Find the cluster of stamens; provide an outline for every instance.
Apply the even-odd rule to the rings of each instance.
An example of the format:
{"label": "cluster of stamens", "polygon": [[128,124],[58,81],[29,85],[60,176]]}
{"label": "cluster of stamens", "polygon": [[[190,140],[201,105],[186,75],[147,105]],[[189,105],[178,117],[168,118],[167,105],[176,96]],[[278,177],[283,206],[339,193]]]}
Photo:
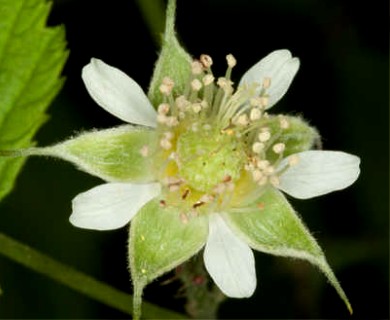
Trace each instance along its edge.
{"label": "cluster of stamens", "polygon": [[[286,145],[279,139],[283,131],[289,128],[289,123],[286,117],[280,115],[278,128],[269,127],[270,117],[266,111],[269,101],[268,90],[272,84],[270,78],[264,78],[262,84],[242,85],[234,92],[233,83],[230,79],[232,70],[236,64],[236,60],[231,54],[226,57],[228,67],[225,76],[216,79],[211,70],[213,62],[209,55],[201,55],[199,60],[193,61],[191,65],[191,77],[182,94],[176,94],[174,81],[169,78],[164,78],[159,88],[164,100],[157,108],[157,125],[158,144],[160,159],[157,170],[159,179],[167,193],[165,199],[160,201],[162,206],[169,205],[170,200],[176,204],[182,202],[195,211],[207,204],[222,206],[228,202],[227,198],[234,193],[235,184],[241,177],[234,172],[249,172],[252,182],[261,187],[270,184],[278,186],[281,171],[278,166],[283,157]],[[206,155],[202,154],[202,145],[197,146],[197,141],[192,141],[194,152],[192,159],[184,159],[178,150],[178,143],[185,143],[183,137],[190,131],[209,138],[216,143],[220,141],[232,143],[232,152],[237,152],[231,157],[242,157],[241,161],[231,162],[240,168],[227,168],[227,174],[220,176],[210,188],[199,188],[187,178],[183,177],[182,170],[189,162],[205,156],[204,167],[211,165],[225,166],[225,162],[217,162],[213,160],[221,149],[226,150],[226,146],[222,145]],[[193,175],[204,175],[204,179],[208,179],[207,172],[200,169]],[[141,155],[148,156],[148,152],[141,150]],[[224,168],[216,167],[215,170],[224,170]],[[288,165],[294,165],[293,161]]]}

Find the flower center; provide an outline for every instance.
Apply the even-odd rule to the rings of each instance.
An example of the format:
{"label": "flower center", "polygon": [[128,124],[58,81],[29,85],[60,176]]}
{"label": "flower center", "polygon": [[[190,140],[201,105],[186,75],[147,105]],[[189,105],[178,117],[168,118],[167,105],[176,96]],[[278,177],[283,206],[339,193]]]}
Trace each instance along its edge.
{"label": "flower center", "polygon": [[281,117],[276,129],[270,126],[272,121],[265,110],[268,103],[267,91],[270,86],[271,79],[265,79],[263,84],[256,84],[240,87],[234,92],[230,78],[231,72],[236,63],[232,55],[227,56],[228,68],[224,77],[215,79],[211,71],[212,59],[208,56],[202,55],[199,60],[193,61],[191,78],[183,94],[177,96],[173,94],[174,82],[169,78],[163,78],[159,91],[164,95],[164,102],[158,106],[157,127],[158,143],[154,165],[157,176],[163,187],[163,198],[161,205],[172,205],[179,208],[186,215],[190,213],[217,212],[223,210],[228,206],[235,205],[244,198],[249,199],[257,197],[268,184],[278,185],[279,172],[277,167],[282,158],[285,147],[284,143],[278,141],[282,131],[288,128],[289,124],[286,118]]}
{"label": "flower center", "polygon": [[241,146],[235,138],[219,131],[210,129],[197,132],[190,130],[180,135],[177,144],[177,149],[179,173],[187,182],[189,186],[199,191],[208,192],[218,184],[226,180],[236,181],[239,178],[245,156]]}

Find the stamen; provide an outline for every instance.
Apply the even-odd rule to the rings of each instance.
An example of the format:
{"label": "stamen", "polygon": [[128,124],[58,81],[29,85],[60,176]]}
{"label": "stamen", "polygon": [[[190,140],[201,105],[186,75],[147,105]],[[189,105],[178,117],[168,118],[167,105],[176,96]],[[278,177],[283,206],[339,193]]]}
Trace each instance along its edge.
{"label": "stamen", "polygon": [[202,109],[202,107],[200,103],[195,103],[192,105],[192,109],[197,115]]}
{"label": "stamen", "polygon": [[252,108],[250,112],[250,120],[253,121],[259,120],[261,117],[261,111],[257,108]]}
{"label": "stamen", "polygon": [[168,117],[166,118],[166,122],[165,122],[168,127],[173,127],[178,125],[179,123],[177,118],[173,116]]}
{"label": "stamen", "polygon": [[217,85],[221,88],[227,93],[231,92],[233,90],[232,87],[232,82],[224,77],[219,77],[217,81]]}
{"label": "stamen", "polygon": [[200,90],[202,88],[202,84],[200,80],[196,79],[194,79],[193,81],[192,79],[191,86],[192,90],[196,91],[196,92]]}
{"label": "stamen", "polygon": [[173,80],[168,77],[164,77],[162,81],[162,83],[159,88],[160,92],[163,94],[167,96],[170,95],[174,86],[174,84]]}
{"label": "stamen", "polygon": [[159,105],[158,108],[158,113],[161,114],[165,115],[169,112],[170,108],[170,105],[166,103],[163,103]]}
{"label": "stamen", "polygon": [[209,74],[208,74],[204,76],[202,80],[204,85],[207,86],[213,83],[215,79],[213,75]]}
{"label": "stamen", "polygon": [[166,201],[164,200],[160,200],[159,205],[160,203],[160,207],[166,207]]}
{"label": "stamen", "polygon": [[192,74],[195,75],[200,75],[203,71],[203,66],[201,62],[197,60],[196,60],[192,62],[191,65]]}
{"label": "stamen", "polygon": [[147,157],[149,153],[149,149],[148,145],[144,145],[140,150],[140,153],[143,157]]}
{"label": "stamen", "polygon": [[190,193],[190,189],[186,189],[182,195],[182,199],[185,200],[189,194]]}
{"label": "stamen", "polygon": [[288,129],[290,124],[289,123],[287,119],[285,118],[287,117],[281,116],[279,118],[279,124],[281,129]]}
{"label": "stamen", "polygon": [[264,143],[259,142],[255,142],[252,146],[252,151],[257,154],[258,154],[262,151],[263,151],[265,147]]}
{"label": "stamen", "polygon": [[257,167],[262,170],[267,169],[265,168],[269,167],[270,164],[268,160],[261,160],[257,162]]}
{"label": "stamen", "polygon": [[264,142],[268,141],[271,137],[271,133],[269,131],[266,131],[259,133],[258,137],[260,141],[260,142]]}
{"label": "stamen", "polygon": [[266,76],[263,80],[263,84],[262,85],[263,89],[268,89],[270,87],[271,83],[271,78],[267,77]]}
{"label": "stamen", "polygon": [[299,157],[299,155],[295,154],[291,155],[288,159],[288,162],[290,166],[293,166],[298,164],[300,160]]}
{"label": "stamen", "polygon": [[186,97],[182,95],[178,97],[177,97],[175,101],[175,103],[177,107],[180,111],[186,111],[187,106],[191,105],[190,104],[190,103],[186,98]]}
{"label": "stamen", "polygon": [[232,67],[236,66],[237,62],[233,55],[232,54],[228,54],[226,57],[227,63],[229,68],[234,68]]}
{"label": "stamen", "polygon": [[200,60],[201,64],[205,67],[203,68],[209,69],[213,63],[213,62],[212,58],[209,55],[203,54],[200,56]]}
{"label": "stamen", "polygon": [[163,149],[168,150],[172,148],[172,143],[167,139],[165,138],[160,140],[160,145]]}
{"label": "stamen", "polygon": [[264,96],[260,97],[260,100],[262,108],[266,108],[269,102],[269,97],[267,96]]}
{"label": "stamen", "polygon": [[248,116],[245,114],[243,114],[239,116],[236,120],[236,124],[239,125],[244,126],[248,125],[249,121]]}
{"label": "stamen", "polygon": [[276,144],[272,147],[273,151],[277,154],[281,154],[285,149],[285,144],[283,143],[278,143]]}

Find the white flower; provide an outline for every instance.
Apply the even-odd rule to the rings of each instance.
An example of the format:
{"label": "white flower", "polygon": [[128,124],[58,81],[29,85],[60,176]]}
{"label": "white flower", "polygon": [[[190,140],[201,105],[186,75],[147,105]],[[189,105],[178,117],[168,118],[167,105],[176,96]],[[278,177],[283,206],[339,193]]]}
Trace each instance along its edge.
{"label": "white flower", "polygon": [[[268,168],[282,173],[272,180],[275,187],[296,198],[305,199],[317,196],[348,187],[356,180],[359,174],[359,158],[346,153],[334,151],[305,151],[285,158],[279,162],[277,168]],[[73,201],[73,211],[69,221],[75,226],[88,229],[107,230],[119,228],[127,224],[145,204],[160,194],[162,187],[160,180],[150,183],[141,184],[127,183],[107,183],[96,187],[75,197]],[[253,253],[248,244],[231,230],[224,220],[224,212],[209,213],[209,235],[205,245],[204,256],[205,266],[214,281],[227,296],[240,298],[251,296],[256,288],[256,273]],[[89,93],[100,106],[123,121],[134,124],[157,128],[157,113],[138,84],[121,71],[93,58],[83,70],[82,77]],[[260,61],[245,73],[240,82],[241,88],[252,88],[252,98],[256,98],[262,92],[266,91],[259,103],[265,109],[272,107],[287,91],[299,67],[299,60],[292,57],[288,50],[279,50],[273,52]],[[221,112],[220,120],[232,119],[248,107],[248,98],[234,109],[226,109]],[[160,121],[175,126],[175,119],[167,119],[165,112],[160,115]],[[237,118],[237,125],[245,126],[249,120],[241,116]],[[257,168],[254,172],[254,177],[261,183],[262,174]],[[171,147],[169,139],[165,138],[162,144],[167,150]],[[284,146],[280,145],[273,150],[278,154],[283,152]],[[223,89],[228,91],[230,84],[225,80]],[[256,120],[260,118],[260,112],[256,110],[257,117],[251,117]],[[268,163],[262,162],[263,168]],[[202,106],[197,105],[198,112]]]}

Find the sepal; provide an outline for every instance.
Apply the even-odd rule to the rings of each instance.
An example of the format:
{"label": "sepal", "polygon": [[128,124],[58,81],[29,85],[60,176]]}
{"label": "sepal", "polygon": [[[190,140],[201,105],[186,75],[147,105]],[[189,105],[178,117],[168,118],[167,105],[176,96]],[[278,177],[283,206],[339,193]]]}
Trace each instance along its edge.
{"label": "sepal", "polygon": [[134,287],[134,306],[135,312],[139,317],[141,299],[143,288],[153,280],[176,267],[197,253],[204,245],[206,241],[208,233],[208,221],[206,216],[186,216],[176,208],[163,205],[160,199],[155,199],[146,204],[133,219],[130,227],[129,244],[128,250],[131,275]]}
{"label": "sepal", "polygon": [[270,254],[307,260],[319,268],[326,276],[346,305],[349,311],[352,313],[352,309],[347,297],[326,260],[324,254],[314,238],[311,235],[299,217],[295,212],[282,193],[272,188],[268,188],[258,200],[250,206],[246,208],[237,209],[228,213],[226,216],[229,226],[249,244],[253,249]]}
{"label": "sepal", "polygon": [[110,182],[150,182],[155,180],[153,172],[151,169],[151,159],[150,154],[155,146],[155,140],[156,136],[155,131],[144,127],[138,127],[127,125],[116,127],[117,128],[88,132],[59,144],[50,147],[33,149],[28,153],[32,155],[47,155],[57,157],[73,163],[82,170]]}

